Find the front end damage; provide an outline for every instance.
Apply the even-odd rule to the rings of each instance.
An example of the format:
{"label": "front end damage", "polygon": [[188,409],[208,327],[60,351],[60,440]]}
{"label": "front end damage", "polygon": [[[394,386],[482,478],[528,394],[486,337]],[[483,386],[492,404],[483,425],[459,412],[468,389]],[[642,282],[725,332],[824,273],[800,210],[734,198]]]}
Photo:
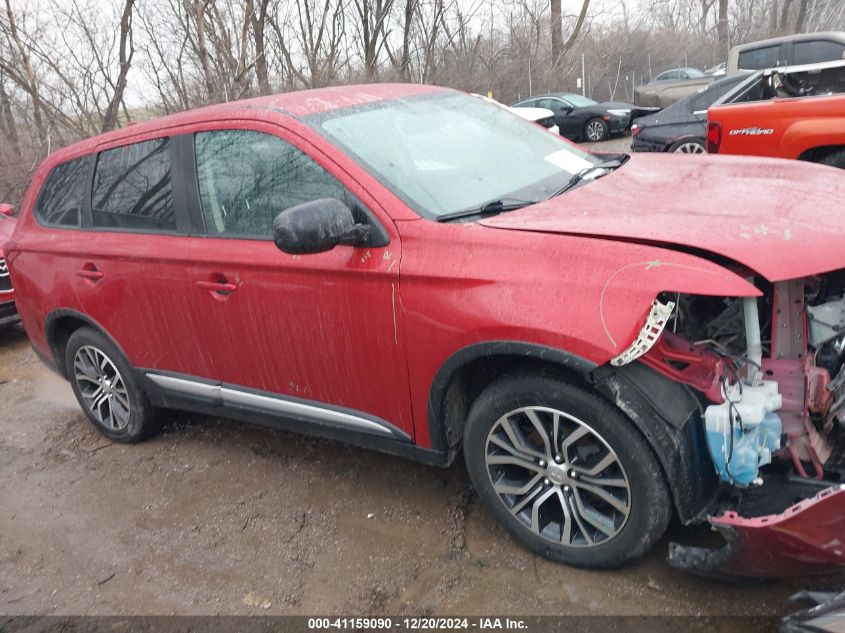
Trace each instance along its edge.
{"label": "front end damage", "polygon": [[[713,549],[672,544],[668,560],[677,568],[705,576],[758,577],[845,571],[845,270],[831,273],[772,284],[758,277],[749,278],[763,296],[726,298],[663,293],[650,308],[643,328],[633,342],[596,375],[597,387],[621,406],[648,435],[656,432],[646,419],[653,414],[668,422],[669,434],[680,447],[674,462],[664,462],[683,522],[707,521],[724,539],[724,547]],[[663,392],[644,399],[641,395],[664,383]],[[648,437],[661,453],[660,442]]]}

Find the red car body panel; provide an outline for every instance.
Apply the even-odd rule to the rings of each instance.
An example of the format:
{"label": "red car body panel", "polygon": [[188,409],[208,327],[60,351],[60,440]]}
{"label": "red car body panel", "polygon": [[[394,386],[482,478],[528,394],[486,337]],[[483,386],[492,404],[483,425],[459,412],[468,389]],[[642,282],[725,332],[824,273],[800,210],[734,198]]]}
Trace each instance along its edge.
{"label": "red car body panel", "polygon": [[[726,157],[693,156],[679,163],[671,154],[633,155],[624,167],[602,178],[596,185],[578,188],[565,196],[482,221],[484,225],[493,227],[635,240],[703,250],[739,262],[773,282],[837,269],[842,266],[839,232],[845,207],[845,178],[838,172],[811,164]],[[684,184],[682,188],[669,186],[668,173]],[[788,245],[791,256],[784,258],[781,248]],[[756,201],[753,206],[736,202],[749,199]]]}
{"label": "red car body panel", "polygon": [[734,512],[728,512],[721,516],[711,518],[710,522],[725,537],[727,545],[720,550],[674,547],[670,554],[670,561],[674,566],[707,576],[724,576],[752,578],[840,573],[845,565],[845,484],[823,490],[815,496],[795,504],[780,514],[746,519]]}
{"label": "red car body panel", "polygon": [[775,576],[830,572],[845,567],[845,485],[824,490],[814,497],[796,504],[781,514],[750,519],[744,518],[733,512],[711,519],[711,523],[717,527],[733,529],[740,540],[742,553],[741,560],[737,560],[733,568],[748,576]]}
{"label": "red car body panel", "polygon": [[[19,298],[18,307],[31,342],[46,360],[52,358],[44,321],[57,307],[88,315],[117,341],[133,367],[198,376],[282,395],[338,405],[377,416],[403,430],[419,447],[432,447],[430,398],[435,377],[451,357],[477,343],[515,341],[561,350],[591,365],[603,365],[629,345],[642,327],[653,300],[662,291],[723,297],[758,296],[761,292],[742,277],[746,267],[773,281],[845,268],[839,237],[845,183],[831,184],[828,173],[814,166],[689,157],[680,164],[660,155],[636,156],[616,172],[550,201],[475,223],[437,223],[422,219],[372,175],[296,117],[347,106],[443,90],[430,86],[380,85],[292,93],[205,108],[130,127],[65,148],[43,161],[23,201],[21,217],[7,252]],[[283,253],[270,241],[47,228],[36,223],[31,210],[48,172],[59,163],[126,143],[211,129],[251,129],[275,134],[302,149],[339,180],[372,211],[390,236],[388,246],[368,249],[340,246],[324,253],[302,256]],[[224,278],[238,289],[225,297],[213,294],[196,283]],[[94,265],[104,274],[98,283],[74,274]],[[736,206],[737,196],[755,200],[754,208]],[[741,190],[730,180],[737,172],[745,176]],[[674,183],[687,179],[686,189],[680,191]],[[790,258],[778,249],[789,243]]]}

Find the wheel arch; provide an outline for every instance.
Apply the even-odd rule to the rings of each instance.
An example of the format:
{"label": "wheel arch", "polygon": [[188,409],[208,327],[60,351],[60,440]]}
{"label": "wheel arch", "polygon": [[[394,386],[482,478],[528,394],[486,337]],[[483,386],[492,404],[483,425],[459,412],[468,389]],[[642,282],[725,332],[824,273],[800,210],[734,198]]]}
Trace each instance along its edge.
{"label": "wheel arch", "polygon": [[64,378],[68,380],[64,358],[65,351],[69,338],[74,332],[82,327],[90,327],[102,333],[120,352],[126,358],[124,350],[100,323],[79,311],[67,308],[59,308],[49,313],[45,319],[45,335],[57,369]]}
{"label": "wheel arch", "polygon": [[796,159],[811,162],[818,162],[829,155],[841,151],[845,150],[845,139],[844,141],[837,144],[823,145],[810,148],[801,152],[801,153]]}
{"label": "wheel arch", "polygon": [[454,456],[462,440],[466,417],[474,400],[484,388],[506,372],[531,370],[554,374],[590,389],[619,409],[644,438],[656,456],[667,482],[675,510],[683,523],[692,523],[701,515],[716,491],[715,472],[708,460],[700,425],[694,423],[694,417],[700,414],[701,404],[690,389],[636,362],[621,368],[600,366],[575,354],[547,346],[514,341],[493,341],[470,345],[452,354],[438,370],[429,392],[428,423],[432,448]]}
{"label": "wheel arch", "polygon": [[466,417],[473,400],[485,387],[506,371],[532,368],[560,373],[572,379],[588,384],[590,373],[597,367],[594,363],[577,355],[556,348],[524,342],[502,340],[477,343],[460,349],[450,355],[436,373],[429,390],[428,409],[428,428],[432,448],[450,453],[461,444]]}

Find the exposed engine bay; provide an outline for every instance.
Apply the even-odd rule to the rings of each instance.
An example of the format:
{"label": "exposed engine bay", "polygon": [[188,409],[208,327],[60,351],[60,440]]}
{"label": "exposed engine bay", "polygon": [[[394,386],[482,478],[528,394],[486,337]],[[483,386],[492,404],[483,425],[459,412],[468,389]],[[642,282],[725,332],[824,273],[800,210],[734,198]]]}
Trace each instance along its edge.
{"label": "exposed engine bay", "polygon": [[[610,363],[621,367],[635,359],[675,381],[688,386],[699,401],[698,430],[718,481],[717,490],[702,516],[722,532],[729,545],[720,550],[673,546],[669,561],[677,567],[710,576],[737,573],[747,575],[784,572],[752,558],[766,558],[766,548],[796,548],[794,559],[803,563],[827,565],[827,569],[845,565],[845,416],[845,270],[829,274],[771,284],[758,278],[748,279],[764,293],[762,297],[725,298],[664,293],[655,300],[643,329],[632,345]],[[808,571],[796,562],[796,574]]]}

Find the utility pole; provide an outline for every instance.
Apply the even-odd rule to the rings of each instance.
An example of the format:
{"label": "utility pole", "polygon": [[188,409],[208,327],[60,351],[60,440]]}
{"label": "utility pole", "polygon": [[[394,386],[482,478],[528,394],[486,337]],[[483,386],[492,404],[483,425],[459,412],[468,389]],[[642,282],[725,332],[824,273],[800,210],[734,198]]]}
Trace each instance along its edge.
{"label": "utility pole", "polygon": [[581,62],[582,70],[581,74],[582,80],[581,84],[582,90],[582,96],[586,96],[586,86],[585,63],[585,56],[582,51],[581,58]]}

